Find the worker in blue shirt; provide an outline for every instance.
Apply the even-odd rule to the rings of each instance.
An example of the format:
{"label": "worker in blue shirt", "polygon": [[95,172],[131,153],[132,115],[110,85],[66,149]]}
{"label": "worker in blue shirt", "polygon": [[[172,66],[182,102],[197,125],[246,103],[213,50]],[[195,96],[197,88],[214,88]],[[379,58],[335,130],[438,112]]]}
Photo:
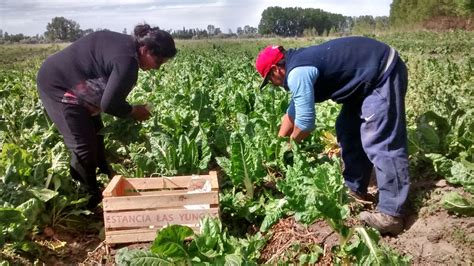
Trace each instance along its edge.
{"label": "worker in blue shirt", "polygon": [[300,141],[310,135],[315,126],[315,103],[330,99],[343,105],[336,122],[336,132],[344,164],[343,177],[352,197],[363,200],[371,198],[367,191],[372,169],[375,168],[379,195],[379,201],[375,212],[362,212],[359,219],[378,230],[383,234],[388,233],[395,235],[403,230],[403,211],[409,188],[406,121],[404,99],[407,87],[407,68],[395,50],[388,45],[373,39],[362,37],[345,37],[328,41],[319,45],[286,51],[282,46],[268,46],[260,52],[256,60],[256,69],[264,79],[260,88],[264,87],[269,82],[276,86],[281,86],[291,93],[291,101],[286,113],[283,117],[279,133],[280,137],[288,136],[296,141]]}

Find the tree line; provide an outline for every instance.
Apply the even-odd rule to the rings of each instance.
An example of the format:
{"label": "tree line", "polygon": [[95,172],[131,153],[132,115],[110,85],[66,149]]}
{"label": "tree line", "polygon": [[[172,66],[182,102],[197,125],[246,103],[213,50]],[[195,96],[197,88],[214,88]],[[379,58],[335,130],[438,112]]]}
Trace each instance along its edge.
{"label": "tree line", "polygon": [[[393,0],[390,10],[390,23],[392,27],[397,28],[412,27],[410,26],[417,25],[424,28],[435,29],[453,29],[458,28],[470,30],[474,29],[472,21],[474,18],[474,0]],[[455,23],[446,24],[447,21]]]}
{"label": "tree line", "polygon": [[271,34],[288,37],[291,36],[302,36],[305,30],[312,30],[318,35],[322,35],[332,30],[337,31],[349,30],[346,19],[343,15],[326,12],[320,9],[308,8],[293,8],[269,7],[263,11],[261,19],[258,28],[260,34],[267,35]]}
{"label": "tree line", "polygon": [[[99,28],[95,30],[90,28],[85,30],[81,29],[79,24],[73,20],[62,17],[55,17],[46,25],[46,30],[43,35],[27,36],[23,34],[10,34],[7,32],[3,32],[0,28],[0,43],[39,43],[62,42],[72,42],[92,32],[102,30],[109,30],[105,28]],[[238,27],[235,34],[230,28],[226,34],[218,27],[209,24],[206,29],[193,28],[189,29],[184,28],[179,30],[168,30],[174,38],[181,39],[221,38],[242,37],[246,38],[259,36],[257,32],[257,28],[246,25],[243,27]],[[123,33],[127,34],[127,30],[125,27],[122,32]]]}
{"label": "tree line", "polygon": [[[240,27],[234,32],[230,29],[226,32],[213,25],[208,25],[206,29],[193,28],[174,30],[168,30],[174,38],[181,39],[226,38],[250,38],[266,36],[296,37],[307,36],[347,35],[352,34],[371,34],[386,31],[392,29],[411,28],[415,25],[419,25],[424,28],[435,29],[454,29],[458,28],[470,30],[474,29],[473,21],[474,7],[474,0],[393,0],[390,9],[390,16],[373,17],[368,15],[355,17],[345,16],[328,12],[315,8],[294,8],[268,7],[263,12],[257,28],[247,25]],[[55,17],[47,26],[44,35],[28,36],[21,34],[9,34],[0,30],[0,43],[12,43],[16,42],[31,43],[58,42],[71,42],[94,31],[93,29],[81,29],[77,22],[63,17]],[[122,33],[128,33],[125,28]],[[99,31],[108,29],[95,29]]]}
{"label": "tree line", "polygon": [[214,38],[234,38],[238,37],[243,38],[251,38],[259,36],[257,30],[257,28],[246,25],[243,27],[238,27],[234,33],[230,28],[227,32],[223,32],[219,27],[215,27],[215,26],[211,24],[207,26],[207,30],[205,29],[193,28],[187,29],[184,27],[179,30],[170,30],[171,35],[175,38],[180,39],[191,39]]}
{"label": "tree line", "polygon": [[[76,40],[94,31],[93,29],[87,29],[83,30],[78,23],[72,20],[61,17],[54,17],[51,22],[47,24],[45,33],[43,35],[27,36],[23,34],[10,34],[7,32],[3,32],[0,28],[0,43],[14,43],[18,42],[23,43],[38,43],[61,42],[71,42]],[[103,30],[101,29],[95,29],[98,30]]]}

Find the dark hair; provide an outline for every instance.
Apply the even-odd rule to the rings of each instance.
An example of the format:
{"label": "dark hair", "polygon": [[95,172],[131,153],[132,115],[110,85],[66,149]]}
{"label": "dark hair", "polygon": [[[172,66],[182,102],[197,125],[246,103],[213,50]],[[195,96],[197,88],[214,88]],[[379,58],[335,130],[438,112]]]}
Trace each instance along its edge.
{"label": "dark hair", "polygon": [[153,55],[165,58],[171,58],[175,56],[177,52],[174,41],[170,33],[166,31],[158,29],[160,27],[151,27],[147,24],[138,24],[134,29],[133,37],[137,44],[137,48],[144,46],[153,53]]}

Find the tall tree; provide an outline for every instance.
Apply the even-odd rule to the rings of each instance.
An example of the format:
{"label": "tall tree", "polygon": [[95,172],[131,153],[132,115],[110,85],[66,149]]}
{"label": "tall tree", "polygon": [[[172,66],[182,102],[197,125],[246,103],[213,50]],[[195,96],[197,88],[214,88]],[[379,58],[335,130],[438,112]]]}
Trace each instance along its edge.
{"label": "tall tree", "polygon": [[63,17],[54,17],[51,22],[47,24],[47,30],[44,35],[51,41],[67,41],[71,42],[76,40],[82,36],[82,30],[80,29],[80,25],[76,22],[72,20],[67,19]]}
{"label": "tall tree", "polygon": [[208,33],[210,35],[214,35],[215,33],[215,26],[211,24],[210,23],[207,27]]}
{"label": "tall tree", "polygon": [[353,24],[352,32],[357,34],[368,33],[373,33],[375,30],[376,25],[376,21],[373,16],[366,15],[364,16],[355,17],[353,21],[354,21],[354,26]]}
{"label": "tall tree", "polygon": [[474,17],[474,0],[393,0],[390,9],[390,25],[396,27],[410,27],[414,24],[419,24],[426,21],[430,21],[441,22],[437,19],[440,17],[447,17],[454,18],[460,22],[464,21],[469,24]]}
{"label": "tall tree", "polygon": [[263,11],[261,19],[258,28],[258,32],[261,34],[275,34],[281,36],[299,36],[303,35],[303,32],[316,31],[318,35],[322,35],[324,32],[328,32],[331,30],[342,31],[345,24],[345,17],[339,14],[333,14],[320,9],[308,8],[305,9],[301,8],[292,8],[270,7]]}

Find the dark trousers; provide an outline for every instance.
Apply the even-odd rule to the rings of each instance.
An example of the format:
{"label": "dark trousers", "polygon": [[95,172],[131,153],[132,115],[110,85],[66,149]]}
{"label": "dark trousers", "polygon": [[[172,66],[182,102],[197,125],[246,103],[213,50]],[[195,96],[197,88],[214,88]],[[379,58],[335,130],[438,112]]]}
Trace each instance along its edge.
{"label": "dark trousers", "polygon": [[101,193],[96,176],[98,166],[100,171],[105,174],[110,175],[110,171],[105,156],[104,140],[102,135],[97,134],[103,125],[100,115],[96,116],[91,116],[85,108],[79,105],[67,104],[59,103],[52,100],[49,96],[44,93],[40,87],[40,97],[49,116],[56,126],[63,137],[65,143],[69,150],[71,155],[70,168],[70,173],[73,179],[78,180],[91,196],[90,205],[97,205],[102,199]]}
{"label": "dark trousers", "polygon": [[351,190],[366,194],[372,169],[374,166],[379,193],[379,202],[377,208],[380,212],[394,216],[401,216],[403,212],[403,206],[407,198],[409,187],[407,140],[405,113],[405,104],[404,100],[407,87],[407,70],[405,64],[399,59],[395,68],[385,82],[375,89],[361,101],[343,104],[342,109],[336,121],[336,127],[337,137],[341,147],[342,158],[345,166],[343,173],[346,184]]}

